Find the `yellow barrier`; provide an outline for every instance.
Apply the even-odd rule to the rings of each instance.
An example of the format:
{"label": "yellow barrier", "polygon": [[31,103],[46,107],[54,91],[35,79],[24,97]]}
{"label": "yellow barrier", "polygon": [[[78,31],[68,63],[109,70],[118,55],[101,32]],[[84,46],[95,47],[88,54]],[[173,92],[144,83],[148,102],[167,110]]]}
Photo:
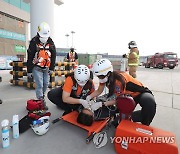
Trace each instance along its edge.
{"label": "yellow barrier", "polygon": [[27,66],[27,62],[23,62],[17,61],[19,62],[15,61],[17,62],[10,62],[9,65],[15,67],[13,66],[22,67]]}
{"label": "yellow barrier", "polygon": [[[22,67],[27,66],[27,62],[15,61],[14,62],[10,62],[9,65],[11,66],[15,66]],[[67,65],[72,66],[76,65],[76,63],[74,62],[58,62],[54,65],[59,67],[64,66],[69,66]]]}
{"label": "yellow barrier", "polygon": [[[25,80],[21,79],[18,78],[24,78],[22,77],[27,76],[27,70],[26,65],[27,67],[27,62],[15,61],[14,62],[10,62],[10,66],[13,66],[13,70],[10,71],[10,74],[13,75],[13,79],[10,80],[10,84],[11,83],[14,85],[24,86],[28,88],[35,88],[36,84],[34,83],[33,79],[28,78],[28,76]],[[54,71],[50,77],[49,88],[52,88],[56,86],[61,86],[64,82],[64,78],[63,80],[55,81],[55,76],[60,76],[69,74],[73,72],[73,70],[65,70],[61,71]],[[74,66],[75,64],[75,62],[58,62],[54,65],[59,67],[64,66]],[[25,69],[25,70],[22,69],[26,68]]]}

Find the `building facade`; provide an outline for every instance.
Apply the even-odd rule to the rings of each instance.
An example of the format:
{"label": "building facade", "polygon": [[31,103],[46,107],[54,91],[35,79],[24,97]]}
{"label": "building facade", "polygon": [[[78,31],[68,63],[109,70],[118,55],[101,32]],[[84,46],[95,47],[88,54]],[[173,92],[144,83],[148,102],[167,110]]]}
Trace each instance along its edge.
{"label": "building facade", "polygon": [[29,35],[28,30],[28,25],[30,22],[30,5],[26,3],[21,0],[1,0],[0,3],[0,56],[9,57],[9,56],[16,57],[20,60],[25,61],[26,59],[26,48],[28,45],[28,39]]}

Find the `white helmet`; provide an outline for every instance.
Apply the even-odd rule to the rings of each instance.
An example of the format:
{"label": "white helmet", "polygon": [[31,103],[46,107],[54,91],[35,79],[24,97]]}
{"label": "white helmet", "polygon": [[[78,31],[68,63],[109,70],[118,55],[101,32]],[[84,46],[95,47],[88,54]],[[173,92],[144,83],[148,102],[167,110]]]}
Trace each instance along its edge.
{"label": "white helmet", "polygon": [[35,133],[35,134],[39,135],[43,135],[46,134],[49,129],[49,116],[45,116],[38,119],[39,120],[42,122],[39,124],[35,124],[31,126],[31,127]]}
{"label": "white helmet", "polygon": [[128,43],[129,49],[136,48],[137,48],[137,45],[135,41],[131,41]]}
{"label": "white helmet", "polygon": [[49,25],[45,22],[42,22],[38,27],[38,34],[41,36],[39,37],[46,38],[50,37],[50,29]]}
{"label": "white helmet", "polygon": [[90,77],[90,72],[88,67],[84,65],[80,65],[75,69],[74,73],[74,77],[77,82],[80,86],[84,86],[86,84]]}
{"label": "white helmet", "polygon": [[105,77],[108,73],[109,72],[113,72],[113,67],[111,63],[108,59],[101,59],[99,60],[93,64],[93,71],[96,76],[104,75]]}

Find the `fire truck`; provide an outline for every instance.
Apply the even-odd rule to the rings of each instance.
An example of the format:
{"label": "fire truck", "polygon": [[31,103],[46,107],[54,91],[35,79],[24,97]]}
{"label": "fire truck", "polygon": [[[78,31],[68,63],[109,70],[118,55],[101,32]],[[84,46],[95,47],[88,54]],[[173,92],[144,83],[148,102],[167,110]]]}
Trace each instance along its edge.
{"label": "fire truck", "polygon": [[150,67],[162,69],[165,67],[169,68],[170,69],[174,69],[177,65],[178,67],[178,61],[177,54],[172,52],[165,52],[163,53],[154,53],[156,54],[152,56],[148,56],[147,59],[146,63],[145,64],[145,68],[150,68]]}

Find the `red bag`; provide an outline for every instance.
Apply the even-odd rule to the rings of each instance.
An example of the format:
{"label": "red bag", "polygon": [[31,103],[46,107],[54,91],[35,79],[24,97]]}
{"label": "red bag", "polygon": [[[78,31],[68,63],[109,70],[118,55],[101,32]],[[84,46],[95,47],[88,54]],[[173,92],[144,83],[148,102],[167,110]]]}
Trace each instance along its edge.
{"label": "red bag", "polygon": [[31,99],[27,101],[27,104],[26,109],[30,111],[40,110],[44,110],[44,108],[42,100],[37,100]]}
{"label": "red bag", "polygon": [[115,146],[115,149],[118,154],[178,154],[178,149],[175,136],[173,133],[160,129],[153,127],[140,124],[136,123],[126,120],[122,120],[118,126],[116,130],[115,137],[113,141]]}
{"label": "red bag", "polygon": [[40,110],[36,112],[34,111],[35,112],[30,112],[28,113],[28,117],[29,117],[36,120],[44,116],[51,116],[51,113],[49,112],[44,111],[46,110]]}
{"label": "red bag", "polygon": [[116,102],[117,109],[119,110],[120,114],[120,120],[124,119],[129,120],[131,120],[131,115],[134,110],[136,106],[136,104],[134,100],[131,96],[125,95],[121,95],[117,97]]}

